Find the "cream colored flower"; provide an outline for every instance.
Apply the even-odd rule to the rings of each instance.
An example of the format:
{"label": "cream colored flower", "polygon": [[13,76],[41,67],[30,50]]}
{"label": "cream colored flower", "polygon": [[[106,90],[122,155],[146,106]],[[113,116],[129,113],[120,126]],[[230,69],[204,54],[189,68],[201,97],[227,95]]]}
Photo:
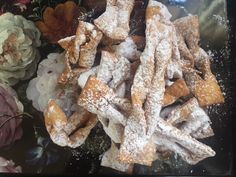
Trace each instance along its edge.
{"label": "cream colored flower", "polygon": [[34,23],[28,20],[23,17],[18,15],[14,15],[10,13],[6,13],[0,16],[0,75],[0,82],[7,83],[11,85],[15,84],[20,80],[27,79],[32,75],[36,68],[37,63],[39,59],[39,53],[37,49],[41,44],[40,39],[40,34],[39,30],[35,27]]}
{"label": "cream colored flower", "polygon": [[60,53],[51,53],[46,57],[48,58],[41,61],[38,67],[37,73],[37,77],[31,80],[29,83],[27,90],[26,89],[27,98],[32,101],[33,106],[39,111],[44,112],[48,105],[49,100],[52,99],[56,100],[57,102],[62,108],[67,110],[68,105],[72,110],[77,105],[73,90],[70,87],[62,89],[58,84],[57,81],[60,74],[62,73],[65,66],[64,59],[65,61],[65,55],[64,53],[58,54]]}

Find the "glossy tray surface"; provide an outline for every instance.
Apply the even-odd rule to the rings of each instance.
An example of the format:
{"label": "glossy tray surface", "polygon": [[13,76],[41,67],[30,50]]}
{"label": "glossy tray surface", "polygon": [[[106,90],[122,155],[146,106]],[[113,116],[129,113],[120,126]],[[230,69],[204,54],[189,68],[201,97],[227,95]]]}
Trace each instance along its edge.
{"label": "glossy tray surface", "polygon": [[[229,3],[232,1],[220,0],[159,0],[167,6],[173,16],[172,20],[191,14],[195,14],[199,16],[200,23],[201,37],[200,45],[204,49],[212,56],[212,69],[217,78],[225,96],[225,103],[220,105],[208,106],[207,111],[211,119],[215,136],[203,140],[204,143],[211,146],[216,152],[216,156],[205,160],[193,166],[189,165],[176,156],[171,157],[168,161],[155,161],[152,167],[148,167],[136,165],[134,169],[134,174],[145,175],[230,175],[232,172],[233,154],[232,141],[232,130],[233,104],[235,100],[233,83],[234,73],[232,65],[235,64],[233,52],[233,34],[234,24],[230,21],[232,14],[229,13]],[[123,174],[116,171],[106,168],[100,166],[100,155],[110,146],[109,138],[104,135],[101,125],[97,125],[94,129],[86,142],[83,146],[76,149],[63,148],[55,145],[51,142],[45,129],[42,116],[31,107],[30,103],[26,101],[27,111],[34,115],[37,115],[38,119],[34,120],[27,119],[22,122],[24,134],[21,140],[9,147],[0,149],[0,155],[14,160],[16,164],[20,164],[26,173],[61,174]],[[29,81],[25,81],[14,86],[18,93],[22,93],[19,97],[24,102],[25,98],[24,91]],[[56,50],[54,46],[41,49],[41,55],[45,56],[49,53]],[[143,8],[148,0],[143,0]],[[40,152],[43,152],[39,158]]]}

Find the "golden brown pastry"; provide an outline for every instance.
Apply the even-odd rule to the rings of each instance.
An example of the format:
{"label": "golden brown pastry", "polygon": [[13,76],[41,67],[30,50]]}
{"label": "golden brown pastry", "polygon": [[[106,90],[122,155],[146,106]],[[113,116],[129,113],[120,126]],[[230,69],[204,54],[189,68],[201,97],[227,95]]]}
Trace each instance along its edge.
{"label": "golden brown pastry", "polygon": [[[86,22],[80,21],[77,30],[76,35],[59,40],[58,42],[66,51],[66,66],[63,73],[61,75],[58,80],[59,83],[64,84],[65,84],[81,73],[89,69],[93,66],[95,58],[97,51],[97,47],[101,40],[103,35],[95,26],[91,24]],[[78,67],[74,69],[72,69],[72,65],[76,65]]]}
{"label": "golden brown pastry", "polygon": [[134,0],[107,0],[107,2],[106,11],[99,17],[95,20],[94,19],[94,24],[108,37],[114,40],[125,40],[128,36],[130,30],[129,25],[130,14],[131,14],[134,4]]}
{"label": "golden brown pastry", "polygon": [[191,99],[182,105],[178,107],[172,111],[171,112],[168,116],[168,119],[167,117],[166,121],[174,126],[175,126],[180,123],[186,121],[188,121],[188,117],[189,118],[191,113],[192,113],[194,109],[198,104],[197,100],[194,98]]}
{"label": "golden brown pastry", "polygon": [[[80,20],[76,35],[60,40],[59,44],[66,50],[66,65],[64,71],[59,78],[58,82],[64,84],[78,84],[82,90],[79,94],[77,102],[80,108],[70,116],[62,110],[55,100],[51,100],[44,114],[46,126],[52,140],[57,144],[62,146],[77,147],[84,142],[92,128],[100,121],[106,134],[110,137],[112,144],[110,148],[103,156],[101,165],[131,174],[134,163],[150,166],[154,160],[159,159],[172,153],[178,153],[188,164],[195,164],[204,159],[216,155],[213,149],[197,140],[208,137],[213,135],[210,118],[200,106],[205,106],[224,102],[223,94],[210,68],[210,59],[204,50],[199,47],[199,24],[197,16],[190,16],[179,19],[174,22],[170,21],[171,15],[165,6],[155,0],[149,0],[146,12],[146,27],[145,36],[129,36],[129,18],[134,5],[134,0],[107,0],[106,11],[94,21],[94,25]],[[184,103],[175,103],[182,97],[190,95],[190,91],[192,98]],[[100,60],[94,64],[95,56],[101,56]]]}
{"label": "golden brown pastry", "polygon": [[[184,72],[186,82],[190,88],[191,91],[198,100],[201,107],[202,106],[206,106],[210,105],[224,102],[224,98],[220,88],[214,75],[212,74],[210,66],[210,58],[204,50],[199,47],[200,34],[199,29],[199,21],[197,16],[187,16],[189,17],[184,17],[177,20],[174,23],[177,31],[178,37],[179,48],[182,59],[189,60],[191,65],[185,65]],[[200,71],[201,75],[200,77],[199,72],[194,70],[194,66]],[[193,69],[186,68],[190,66]]]}
{"label": "golden brown pastry", "polygon": [[202,73],[202,77],[194,71],[186,71],[185,78],[186,82],[194,96],[198,99],[200,106],[206,106],[214,104],[223,103],[224,103],[224,99],[223,94],[217,81],[215,76],[212,73],[210,67],[210,59],[206,52],[203,49],[199,48],[194,54],[196,65]]}
{"label": "golden brown pastry", "polygon": [[133,170],[133,164],[129,164],[120,162],[118,159],[119,150],[117,146],[113,143],[112,142],[110,149],[108,149],[105,153],[102,158],[101,165],[102,166],[109,167],[119,171],[125,172],[129,174],[132,174]]}
{"label": "golden brown pastry", "polygon": [[176,28],[177,32],[178,33],[182,36],[185,42],[189,49],[190,50],[194,50],[198,48],[199,44],[200,36],[199,27],[199,23],[198,16],[194,15],[189,15],[191,16],[188,16],[178,19],[174,21],[174,24]]}
{"label": "golden brown pastry", "polygon": [[[148,148],[149,141],[156,128],[156,124],[162,105],[162,100],[164,96],[165,86],[165,81],[164,79],[167,66],[170,61],[174,50],[173,46],[174,34],[174,28],[169,21],[170,15],[168,11],[164,5],[156,1],[150,0],[146,12],[146,46],[140,58],[140,64],[135,74],[135,75],[131,91],[132,109],[131,113],[127,121],[125,128],[123,140],[122,142],[119,156],[122,161],[132,163],[136,163],[139,157],[139,154],[144,152]],[[147,166],[151,164],[144,161]]]}
{"label": "golden brown pastry", "polygon": [[117,123],[122,123],[124,126],[126,123],[126,119],[122,113],[121,113],[113,107],[112,102],[112,101],[116,96],[113,90],[110,88],[103,82],[99,80],[95,77],[91,76],[88,80],[79,97],[78,102],[79,105],[87,109],[88,111],[98,115],[99,116],[106,118],[112,119],[113,121]]}
{"label": "golden brown pastry", "polygon": [[[46,128],[53,142],[61,146],[68,146],[74,148],[79,146],[83,144],[84,143],[92,128],[97,124],[97,120],[96,116],[88,112],[87,110],[81,109],[80,112],[75,112],[69,119],[54,100],[50,100],[47,108],[44,113],[45,121]],[[84,127],[82,128],[78,128],[82,126]]]}
{"label": "golden brown pastry", "polygon": [[108,52],[106,51],[102,51],[101,59],[100,64],[98,67],[97,76],[97,78],[105,83],[110,84],[108,85],[112,88],[116,88],[123,82],[129,78],[130,68],[130,63],[127,59],[122,56],[119,56],[113,53]]}
{"label": "golden brown pastry", "polygon": [[204,110],[200,107],[198,102],[196,98],[191,98],[191,99],[187,101],[187,102],[180,106],[173,106],[172,110],[166,115],[166,121],[174,126],[178,126],[178,127],[181,131],[186,133],[197,139],[200,139],[209,137],[214,135],[213,131],[211,127],[211,122],[209,117]]}
{"label": "golden brown pastry", "polygon": [[215,155],[215,151],[214,151],[208,146],[200,142],[193,138],[188,134],[178,129],[162,119],[159,119],[158,122],[157,128],[155,133],[156,139],[155,143],[159,146],[162,146],[169,150],[170,150],[180,155],[184,160],[190,164],[195,164],[204,159],[208,157],[211,157]]}
{"label": "golden brown pastry", "polygon": [[178,46],[181,56],[181,57],[183,61],[183,65],[187,67],[194,67],[194,59],[192,53],[189,51],[194,51],[198,48],[198,44],[200,39],[199,25],[199,21],[197,16],[190,15],[190,16],[185,17],[175,20],[174,23],[177,32]]}
{"label": "golden brown pastry", "polygon": [[190,94],[190,91],[185,82],[183,79],[179,79],[176,81],[170,86],[166,88],[164,97],[163,102],[164,106],[165,106],[169,105],[173,103],[181,97],[186,96]]}
{"label": "golden brown pastry", "polygon": [[139,60],[141,53],[138,49],[138,47],[133,39],[133,37],[128,37],[125,39],[126,40],[122,42],[118,45],[114,45],[110,47],[115,54],[119,56],[125,57],[127,59],[132,62],[138,60]]}

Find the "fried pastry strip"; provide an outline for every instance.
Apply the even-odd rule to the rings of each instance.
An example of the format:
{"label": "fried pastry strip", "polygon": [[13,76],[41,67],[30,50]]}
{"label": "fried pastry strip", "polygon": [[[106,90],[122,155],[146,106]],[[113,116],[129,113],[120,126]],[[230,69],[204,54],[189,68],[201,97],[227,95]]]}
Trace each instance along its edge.
{"label": "fried pastry strip", "polygon": [[[144,40],[143,37],[138,38],[138,36],[134,37],[130,37],[126,38],[124,42],[120,43],[119,45],[115,45],[111,46],[112,49],[118,56],[122,56],[126,58],[130,61],[134,61],[139,60],[141,53],[142,52],[138,51],[138,47],[136,43],[141,43],[141,40]],[[137,44],[140,45],[142,44]],[[144,42],[145,44],[145,41]]]}
{"label": "fried pastry strip", "polygon": [[85,85],[87,81],[90,76],[95,76],[97,74],[98,66],[92,68],[91,69],[80,74],[80,76],[78,78],[78,85],[81,87],[79,88],[84,88]]}
{"label": "fried pastry strip", "polygon": [[181,131],[186,133],[197,139],[201,139],[209,137],[214,135],[213,131],[211,127],[211,122],[209,117],[204,110],[200,107],[196,98],[193,98],[181,106],[179,106],[171,111],[167,116],[166,121],[174,126],[181,123],[180,127],[179,125],[178,127]]}
{"label": "fried pastry strip", "polygon": [[192,67],[194,67],[194,59],[192,54],[191,51],[195,51],[198,47],[199,39],[200,41],[199,22],[198,18],[199,17],[190,15],[190,16],[185,17],[175,20],[174,24],[176,28],[178,41],[178,45],[181,56],[181,58],[185,60],[185,66]]}
{"label": "fried pastry strip", "polygon": [[158,120],[158,125],[155,133],[156,137],[156,143],[159,145],[163,146],[172,151],[175,152],[181,156],[184,160],[190,164],[195,164],[204,159],[208,157],[211,157],[215,155],[215,152],[208,146],[196,140],[186,133],[174,127],[165,121],[161,119]]}
{"label": "fried pastry strip", "polygon": [[[177,100],[181,97],[186,96],[190,94],[190,91],[185,82],[183,79],[178,79],[178,80],[174,82],[171,86],[167,87],[164,94],[163,105],[163,106],[167,106],[174,103]],[[113,102],[115,102],[119,107],[120,108],[127,111],[128,112],[130,112],[132,108],[131,101],[127,99],[123,99],[115,98]]]}
{"label": "fried pastry strip", "polygon": [[[53,142],[61,146],[68,146],[74,148],[79,146],[83,144],[88,136],[92,128],[97,124],[97,120],[96,116],[83,109],[82,109],[78,112],[74,113],[70,118],[67,118],[65,114],[57,104],[54,100],[50,100],[47,108],[44,113],[45,120],[45,124],[48,132]],[[79,127],[83,126],[83,128]]]}
{"label": "fried pastry strip", "polygon": [[182,65],[183,65],[180,55],[178,40],[177,33],[173,24],[174,23],[169,24],[172,26],[172,37],[171,35],[172,41],[172,54],[171,59],[168,65],[167,66],[166,72],[166,76],[168,79],[172,79],[175,78],[179,79],[183,77]]}
{"label": "fried pastry strip", "polygon": [[197,100],[194,98],[192,99],[191,99],[187,102],[182,105],[171,111],[166,120],[166,121],[174,126],[175,126],[180,123],[186,121],[188,121],[189,118],[191,113],[193,112],[193,110],[198,104]]}
{"label": "fried pastry strip", "polygon": [[78,103],[78,104],[82,106],[91,112],[95,114],[97,114],[98,120],[102,123],[103,127],[104,130],[107,134],[115,143],[119,143],[121,142],[121,138],[123,134],[124,126],[126,123],[127,118],[120,111],[115,108],[115,105],[119,103],[118,102],[117,99],[122,100],[122,99],[117,97],[116,93],[103,82],[93,76],[88,79],[88,80],[79,98]]}
{"label": "fried pastry strip", "polygon": [[178,99],[181,97],[186,96],[190,94],[190,91],[185,82],[183,79],[179,79],[176,81],[170,86],[166,88],[163,102],[165,107],[166,106],[169,105],[173,103]]}
{"label": "fried pastry strip", "polygon": [[119,56],[113,53],[108,52],[106,51],[102,51],[101,54],[101,58],[100,65],[93,68],[86,72],[82,73],[78,79],[78,82],[82,89],[83,88],[87,81],[89,76],[94,75],[96,75],[98,79],[106,83],[112,88],[116,89],[122,83],[130,77],[130,62],[125,58],[123,56]]}
{"label": "fried pastry strip", "polygon": [[211,122],[208,115],[206,113],[202,108],[198,107],[196,107],[190,115],[187,121],[182,124],[179,128],[182,131],[186,133],[191,135],[194,138],[199,139],[203,139],[214,135],[214,133],[211,127]]}
{"label": "fried pastry strip", "polygon": [[113,120],[103,117],[98,116],[98,120],[100,121],[103,126],[103,128],[106,133],[111,139],[114,143],[121,143],[121,139],[123,134],[124,128],[125,127],[121,124],[113,121]]}
{"label": "fried pastry strip", "polygon": [[[121,155],[121,150],[119,153],[119,158],[122,162],[129,163],[133,163],[134,159],[138,163],[142,164],[151,165],[151,162],[155,159],[156,145],[164,147],[168,150],[171,150],[175,152],[180,154],[183,158],[185,160],[189,163],[193,164],[207,157],[214,155],[214,151],[207,146],[202,144],[194,139],[184,131],[179,130],[162,119],[158,119],[158,125],[155,130],[155,134],[159,139],[156,140],[155,144],[152,145],[153,141],[149,141],[140,152],[139,150],[137,157],[136,155],[131,159],[127,156]],[[122,124],[123,126],[127,126],[126,123],[127,118],[122,114],[116,110],[112,106],[112,114],[102,113],[109,110],[107,104],[111,106],[114,98],[111,93],[110,95],[111,90],[109,91],[103,91],[107,89],[100,81],[103,86],[96,84],[94,84],[94,78],[91,76],[86,85],[92,83],[93,87],[92,86],[93,92],[90,88],[85,86],[86,94],[85,94],[84,89],[80,97],[79,101],[83,103],[79,105],[84,106],[90,111],[99,115],[103,115],[101,117],[107,118],[112,121],[116,124]],[[120,134],[116,134],[117,141],[119,142],[119,138]],[[130,146],[134,145],[134,141],[131,141]],[[131,122],[132,126],[137,126],[133,122]],[[95,100],[90,99],[95,96],[96,98]],[[195,148],[196,146],[198,150],[191,150]],[[188,125],[184,125],[183,123],[183,128]],[[188,112],[184,110],[182,113]],[[143,143],[141,140],[139,143],[140,144]],[[86,103],[84,103],[84,100],[87,100]],[[90,93],[86,92],[90,90]],[[131,123],[128,120],[127,123]],[[148,152],[149,153],[148,158],[147,157]],[[103,92],[102,94],[99,92]]]}
{"label": "fried pastry strip", "polygon": [[196,72],[192,69],[185,69],[185,79],[191,91],[199,101],[200,106],[206,106],[210,105],[224,102],[224,98],[220,88],[214,75],[212,74],[210,66],[210,58],[204,50],[199,47],[200,34],[199,29],[199,21],[197,16],[190,16],[184,17],[179,19],[174,22],[177,32],[178,36],[179,48],[182,58],[186,58],[191,60],[191,67],[197,67],[203,75],[203,78]]}
{"label": "fried pastry strip", "polygon": [[130,70],[130,63],[127,59],[122,56],[118,57],[116,54],[105,51],[102,51],[101,61],[99,67],[98,65],[97,78],[105,83],[109,83],[109,86],[112,88],[116,88],[123,82],[129,78]]}
{"label": "fried pastry strip", "polygon": [[119,150],[114,143],[112,143],[110,149],[106,151],[104,155],[103,156],[101,163],[101,166],[109,167],[116,170],[128,173],[128,174],[132,174],[133,168],[133,164],[127,164],[121,163],[118,159]]}
{"label": "fried pastry strip", "polygon": [[[66,51],[66,66],[63,72],[59,78],[58,81],[59,83],[64,84],[71,80],[75,75],[79,75],[80,73],[85,71],[92,67],[94,63],[96,52],[97,54],[97,47],[101,40],[103,35],[101,31],[97,30],[95,26],[91,24],[86,22],[80,21],[77,30],[76,35],[59,40],[58,42]],[[72,65],[77,65],[77,69],[72,69]]]}
{"label": "fried pastry strip", "polygon": [[186,71],[185,78],[186,82],[194,96],[198,99],[200,106],[206,106],[214,104],[223,103],[224,103],[224,98],[215,76],[212,73],[210,67],[210,59],[206,52],[203,49],[199,48],[194,54],[196,65],[202,73],[203,77],[202,77],[195,72],[193,71]]}
{"label": "fried pastry strip", "polygon": [[134,0],[107,0],[107,2],[106,11],[99,17],[95,20],[94,19],[94,24],[108,37],[114,40],[125,40],[128,36],[130,29],[129,25],[130,15],[132,11],[134,4]]}
{"label": "fried pastry strip", "polygon": [[[171,59],[174,50],[173,45],[174,35],[173,31],[175,31],[169,19],[171,16],[164,5],[156,1],[150,0],[146,12],[146,46],[140,58],[141,63],[138,68],[135,75],[131,91],[132,111],[128,119],[124,134],[123,141],[121,145],[120,154],[119,158],[123,161],[129,163],[138,163],[139,155],[141,153],[148,147],[150,137],[151,137],[155,130],[157,121],[162,105],[162,100],[164,96],[165,86],[165,82],[164,78],[167,66]],[[147,161],[143,161],[144,164],[149,165],[151,164]]]}
{"label": "fried pastry strip", "polygon": [[[97,52],[97,47],[101,40],[103,35],[102,32],[97,29],[96,28],[95,26],[89,23],[80,21],[77,29],[75,43],[75,62],[79,57],[78,63],[80,67],[86,68],[90,68],[93,66],[95,58],[95,56]],[[73,60],[72,63],[74,63]]]}
{"label": "fried pastry strip", "polygon": [[68,37],[64,39],[59,40],[58,42],[67,52],[69,59],[69,61],[73,64],[77,64],[78,62],[78,66],[86,68],[90,68],[93,65],[95,57],[97,51],[97,47],[102,37],[102,32],[97,29],[96,28],[93,24],[86,22],[80,21],[75,36]]}
{"label": "fried pastry strip", "polygon": [[176,28],[178,33],[183,37],[185,42],[189,49],[193,51],[198,48],[199,44],[200,36],[199,28],[199,23],[198,16],[194,15],[189,15],[191,16],[185,16],[187,17],[180,18],[174,21],[174,24]]}
{"label": "fried pastry strip", "polygon": [[[115,97],[110,99],[108,103],[112,107],[116,105],[116,106],[125,108],[125,100],[127,100],[122,98],[125,96],[125,91],[126,85],[124,81],[129,77],[130,73],[130,64],[128,60],[122,56],[118,57],[116,54],[105,51],[102,51],[102,54],[100,64],[97,68],[96,75],[96,80],[100,82],[101,87],[107,87],[109,91],[115,95]],[[100,114],[98,114],[98,118],[102,124],[105,131],[111,138],[114,142],[119,143],[121,142],[121,136],[123,133],[123,129],[124,129],[123,125],[118,122],[113,120],[109,117],[105,117]],[[92,94],[96,94],[96,89],[94,89]],[[117,112],[118,112],[115,108],[113,109]],[[104,94],[103,97],[105,97]]]}
{"label": "fried pastry strip", "polygon": [[79,97],[78,102],[79,105],[87,109],[88,111],[98,115],[99,116],[106,118],[112,119],[113,121],[117,123],[122,123],[124,126],[126,123],[126,119],[123,114],[122,114],[112,106],[112,101],[116,96],[113,90],[108,87],[105,83],[99,80],[95,77],[91,76],[87,82]]}

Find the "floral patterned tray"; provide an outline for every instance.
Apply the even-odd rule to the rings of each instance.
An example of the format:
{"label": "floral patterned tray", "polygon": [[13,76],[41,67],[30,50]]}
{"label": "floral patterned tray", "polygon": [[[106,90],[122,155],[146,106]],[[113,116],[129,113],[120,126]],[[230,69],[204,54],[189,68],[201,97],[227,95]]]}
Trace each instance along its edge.
{"label": "floral patterned tray", "polygon": [[[31,101],[27,98],[26,91],[29,86],[30,81],[37,76],[36,68],[40,68],[37,64],[44,59],[52,59],[57,53],[61,53],[64,50],[56,43],[60,39],[75,34],[78,23],[78,19],[90,22],[104,12],[106,5],[106,0],[76,0],[72,1],[62,0],[0,0],[0,53],[3,46],[10,46],[13,40],[16,43],[18,48],[23,51],[24,55],[25,61],[19,65],[18,62],[22,57],[17,54],[9,51],[9,56],[6,56],[14,67],[13,72],[4,72],[8,66],[0,67],[0,84],[7,81],[13,88],[5,87],[0,87],[0,172],[21,172],[31,174],[39,173],[44,174],[123,174],[123,173],[107,168],[100,166],[101,156],[109,148],[111,143],[109,138],[105,133],[100,122],[94,127],[83,145],[77,148],[61,147],[53,143],[45,127],[43,113],[37,110],[42,109],[43,102],[47,95],[38,95],[38,102],[33,105]],[[217,78],[225,96],[225,103],[220,105],[212,106],[207,107],[207,111],[212,121],[212,125],[215,135],[202,141],[212,147],[216,152],[216,156],[205,160],[193,166],[189,165],[177,156],[172,156],[168,159],[163,161],[158,160],[153,163],[152,167],[147,167],[139,165],[135,165],[133,173],[141,175],[230,175],[232,172],[232,139],[231,124],[234,96],[232,64],[235,63],[232,52],[233,40],[232,30],[235,29],[232,19],[232,1],[218,0],[214,1],[210,0],[159,0],[167,6],[173,16],[173,20],[187,15],[191,13],[199,16],[201,31],[201,45],[213,59],[212,62],[212,69]],[[131,30],[130,34],[143,34],[145,25],[145,8],[147,4],[147,0],[136,0],[136,10],[132,13]],[[11,35],[7,44],[2,43],[8,35],[7,33],[1,33],[3,28],[8,28],[19,33],[18,39]],[[27,37],[21,34],[21,29],[28,30],[28,34],[33,41],[29,41]],[[23,113],[19,114],[16,113],[24,108]],[[54,65],[60,69],[61,65]],[[37,96],[34,92],[31,97]],[[0,54],[0,66],[2,61]],[[44,82],[48,78],[43,78]],[[32,85],[40,80],[36,80]]]}

